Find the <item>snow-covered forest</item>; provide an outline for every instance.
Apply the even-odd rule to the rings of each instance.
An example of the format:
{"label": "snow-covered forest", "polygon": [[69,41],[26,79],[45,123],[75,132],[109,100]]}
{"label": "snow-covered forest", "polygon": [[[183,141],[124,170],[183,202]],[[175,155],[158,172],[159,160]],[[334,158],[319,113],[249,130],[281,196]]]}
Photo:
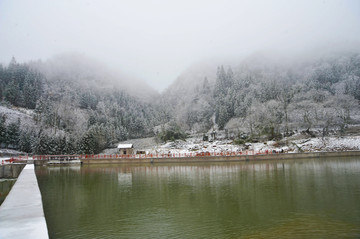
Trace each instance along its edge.
{"label": "snow-covered forest", "polygon": [[297,130],[303,130],[311,134],[311,130],[321,129],[326,136],[333,129],[342,130],[350,124],[358,124],[360,120],[359,102],[360,98],[360,54],[348,53],[338,54],[334,53],[304,60],[295,60],[286,63],[277,62],[256,56],[234,67],[218,66],[214,77],[203,72],[196,75],[200,80],[191,84],[191,77],[186,77],[178,80],[189,80],[188,85],[181,82],[175,82],[172,87],[176,88],[182,95],[175,95],[173,88],[170,94],[165,95],[170,99],[173,115],[179,124],[186,129],[201,132],[214,128],[214,121],[219,129],[225,129],[239,133],[251,138],[258,138],[262,136],[272,139],[280,138],[285,135],[291,134]]}
{"label": "snow-covered forest", "polygon": [[0,143],[2,148],[9,148],[36,154],[66,154],[81,153],[96,154],[107,148],[112,147],[118,142],[126,139],[156,136],[161,140],[184,138],[187,133],[207,133],[214,130],[225,130],[235,142],[240,143],[264,140],[278,140],[300,130],[310,135],[316,128],[325,137],[335,130],[341,133],[350,125],[360,123],[360,53],[342,53],[324,54],[320,56],[288,61],[276,61],[260,55],[229,65],[219,65],[206,68],[194,68],[189,72],[185,72],[166,90],[161,95],[145,84],[125,76],[113,74],[89,59],[66,57],[45,61],[19,63],[13,58],[8,65],[0,65]]}
{"label": "snow-covered forest", "polygon": [[[91,68],[84,69],[84,65],[74,66],[70,69],[65,67],[58,62],[50,64],[38,62],[19,63],[13,58],[8,66],[0,66],[0,92],[2,99],[2,108],[0,130],[0,140],[1,146],[16,149],[26,152],[38,154],[62,154],[85,153],[99,153],[105,148],[113,146],[117,142],[129,138],[135,138],[153,135],[153,127],[164,122],[169,119],[165,116],[156,104],[148,103],[142,97],[136,97],[130,94],[128,88],[123,88],[112,85],[106,85],[103,80],[105,75],[96,75],[99,69]],[[18,118],[10,117],[15,112],[4,109],[5,107],[25,113],[20,114]]]}

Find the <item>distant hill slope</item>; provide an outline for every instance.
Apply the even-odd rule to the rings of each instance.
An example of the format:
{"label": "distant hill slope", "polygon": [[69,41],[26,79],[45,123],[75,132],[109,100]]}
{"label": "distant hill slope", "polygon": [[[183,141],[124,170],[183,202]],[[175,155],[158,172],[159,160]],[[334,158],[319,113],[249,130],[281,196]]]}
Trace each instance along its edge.
{"label": "distant hill slope", "polygon": [[121,73],[121,69],[111,69],[99,62],[93,59],[80,54],[71,53],[58,55],[43,62],[34,62],[30,65],[39,71],[50,81],[56,81],[61,80],[68,83],[72,82],[77,84],[77,87],[90,88],[94,90],[118,89],[126,92],[129,94],[142,100],[148,100],[155,97],[158,97],[159,93],[142,80]]}
{"label": "distant hill slope", "polygon": [[[0,94],[3,104],[0,126],[0,146],[8,147],[38,154],[94,153],[98,153],[105,148],[110,147],[119,141],[139,137],[153,136],[153,127],[162,123],[162,118],[158,112],[158,106],[153,103],[158,98],[159,94],[142,82],[113,72],[95,61],[79,55],[62,55],[43,62],[17,63],[14,57],[8,66],[0,66]],[[5,106],[15,107],[32,113],[30,116],[7,108]],[[34,127],[21,127],[31,121]],[[19,116],[19,121],[13,122],[14,115]]]}
{"label": "distant hill slope", "polygon": [[[273,138],[285,133],[289,134],[295,130],[305,130],[309,131],[314,128],[321,128],[326,136],[328,130],[333,128],[342,129],[349,124],[359,123],[360,117],[359,103],[360,97],[360,56],[359,51],[352,49],[343,50],[336,49],[311,53],[305,52],[297,56],[282,54],[257,53],[245,58],[239,62],[235,62],[230,66],[215,66],[209,67],[195,66],[182,74],[169,88],[163,96],[171,102],[173,119],[185,128],[197,132],[205,132],[213,127],[226,128],[258,137],[263,134]],[[215,125],[212,121],[215,116]]]}
{"label": "distant hill slope", "polygon": [[22,108],[10,108],[3,106],[0,105],[0,115],[5,115],[6,117],[6,122],[9,123],[16,123],[20,118],[21,122],[21,127],[24,128],[35,127],[35,123],[33,119],[33,116],[34,114],[32,110],[30,110]]}
{"label": "distant hill slope", "polygon": [[114,72],[97,62],[80,55],[61,55],[43,62],[17,63],[14,57],[7,66],[0,66],[0,146],[38,154],[66,154],[79,153],[96,154],[106,148],[113,147],[117,142],[135,138],[152,137],[159,133],[167,138],[184,135],[184,131],[200,134],[219,129],[234,138],[237,143],[262,140],[277,140],[300,131],[312,136],[315,130],[325,136],[334,131],[345,133],[349,125],[360,124],[360,54],[358,50],[329,52],[296,57],[258,53],[226,65],[211,63],[197,64],[185,71],[160,95],[143,82]]}

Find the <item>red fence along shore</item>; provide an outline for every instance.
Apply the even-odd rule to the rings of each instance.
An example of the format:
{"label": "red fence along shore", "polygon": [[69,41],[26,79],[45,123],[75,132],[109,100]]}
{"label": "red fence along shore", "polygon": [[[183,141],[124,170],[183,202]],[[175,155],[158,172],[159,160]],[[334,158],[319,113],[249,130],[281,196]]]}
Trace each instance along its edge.
{"label": "red fence along shore", "polygon": [[80,159],[80,160],[85,159],[138,159],[145,158],[143,159],[149,158],[147,159],[156,158],[183,158],[206,157],[232,156],[256,155],[265,154],[275,154],[275,152],[267,150],[263,152],[257,152],[250,150],[249,151],[235,152],[204,152],[198,153],[200,152],[188,153],[178,153],[156,154],[133,154],[129,155],[113,154],[88,154],[82,155],[84,154],[78,155],[34,155],[33,158],[35,160],[51,160],[63,158]]}

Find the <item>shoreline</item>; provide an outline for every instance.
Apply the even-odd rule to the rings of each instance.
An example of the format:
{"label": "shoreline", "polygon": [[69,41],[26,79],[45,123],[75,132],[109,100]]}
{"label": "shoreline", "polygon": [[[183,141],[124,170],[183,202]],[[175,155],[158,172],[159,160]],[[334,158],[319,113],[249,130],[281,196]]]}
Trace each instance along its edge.
{"label": "shoreline", "polygon": [[[323,152],[354,151],[360,150],[360,136],[349,135],[345,136],[311,137],[306,137],[300,133],[296,135],[285,138],[280,141],[251,142],[242,144],[235,144],[232,139],[219,138],[213,141],[203,141],[202,137],[196,136],[190,137],[185,140],[181,140],[169,141],[165,143],[156,143],[153,138],[146,138],[131,140],[120,142],[122,144],[133,144],[135,150],[143,151],[147,154],[178,154],[201,153],[238,153],[248,151],[254,151],[258,153],[264,153],[272,151],[280,152],[283,151],[287,153]],[[104,151],[100,154],[118,154],[118,148],[110,148]]]}
{"label": "shoreline", "polygon": [[[360,151],[340,151],[338,152],[318,152],[296,153],[288,153],[266,154],[245,155],[227,156],[207,156],[185,157],[161,158],[151,157],[153,158],[91,158],[81,159],[81,164],[118,164],[145,163],[149,164],[156,163],[180,163],[203,162],[230,162],[251,161],[280,160],[303,159],[309,158],[332,157],[360,157]],[[41,162],[41,160],[34,161],[36,165],[42,165],[46,162]]]}

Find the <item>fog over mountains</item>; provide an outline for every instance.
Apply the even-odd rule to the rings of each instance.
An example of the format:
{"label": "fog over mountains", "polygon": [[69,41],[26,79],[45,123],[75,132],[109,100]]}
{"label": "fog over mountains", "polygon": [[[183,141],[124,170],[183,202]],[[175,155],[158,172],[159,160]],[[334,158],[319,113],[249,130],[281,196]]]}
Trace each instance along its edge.
{"label": "fog over mountains", "polygon": [[121,140],[159,135],[162,140],[181,138],[187,133],[206,133],[210,131],[226,129],[234,140],[241,139],[248,141],[263,139],[272,139],[277,140],[301,130],[310,135],[316,130],[325,136],[336,130],[342,133],[349,125],[360,124],[360,53],[352,48],[345,48],[301,54],[297,56],[259,52],[237,61],[227,61],[226,65],[219,62],[205,62],[194,65],[186,70],[165,90],[160,94],[142,81],[110,69],[93,59],[77,54],[65,54],[56,56],[45,61],[33,61],[20,63],[14,58],[6,65],[0,66],[0,82],[1,110],[0,139],[1,146],[39,154],[84,153],[97,153]]}
{"label": "fog over mountains", "polygon": [[136,79],[141,79],[157,90],[164,91],[186,68],[191,68],[195,63],[212,61],[219,65],[235,65],[256,52],[272,51],[283,56],[297,55],[324,47],[336,49],[338,45],[346,45],[358,42],[360,38],[360,2],[356,0],[324,0],[318,1],[308,0],[296,1],[274,0],[209,0],[177,0],[173,1],[159,0],[148,1],[144,0],[127,1],[105,0],[99,1],[79,0],[75,1],[21,0],[1,0],[0,5],[0,63],[6,66],[13,55],[20,63],[40,59],[46,61],[56,55],[60,55],[64,52],[79,52],[103,62],[106,66],[118,70],[118,74],[132,76]]}

